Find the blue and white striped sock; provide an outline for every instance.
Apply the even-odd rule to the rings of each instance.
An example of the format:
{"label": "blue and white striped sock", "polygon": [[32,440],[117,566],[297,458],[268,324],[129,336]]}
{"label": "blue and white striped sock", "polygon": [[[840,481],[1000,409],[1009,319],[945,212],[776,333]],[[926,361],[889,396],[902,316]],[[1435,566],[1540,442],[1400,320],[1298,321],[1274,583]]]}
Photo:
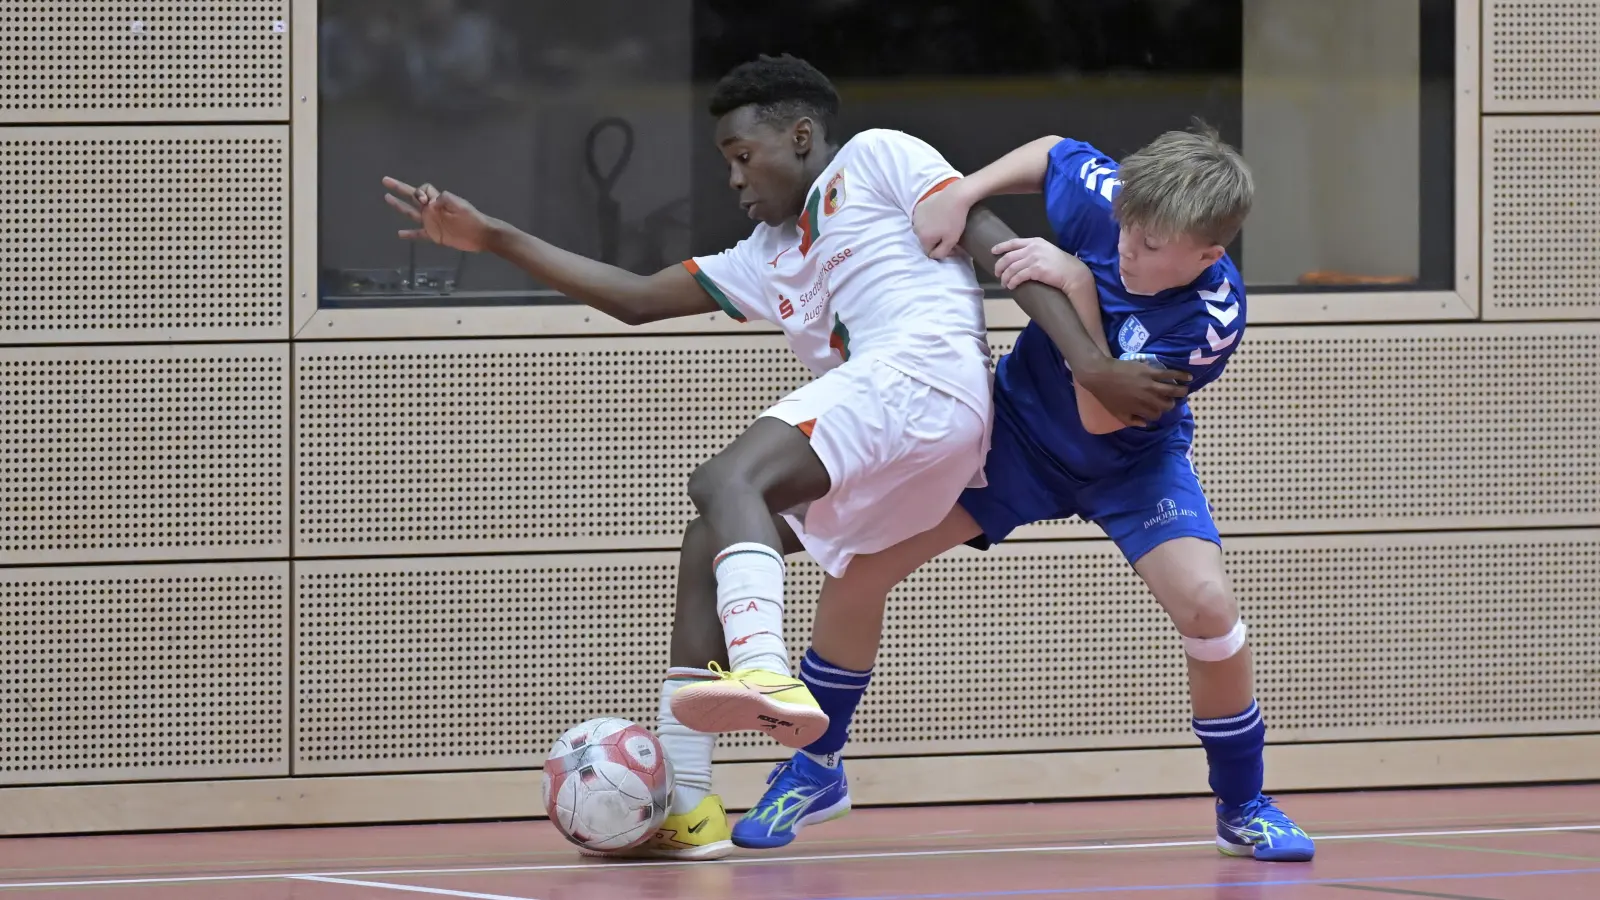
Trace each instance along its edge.
{"label": "blue and white striped sock", "polygon": [[829,768],[837,767],[840,752],[848,740],[848,730],[856,708],[870,682],[872,670],[855,671],[832,664],[818,655],[814,649],[808,649],[801,663],[800,677],[829,718],[829,726],[825,734],[802,750],[815,762]]}
{"label": "blue and white striped sock", "polygon": [[1237,715],[1222,718],[1193,720],[1193,730],[1205,749],[1210,769],[1209,782],[1215,795],[1229,809],[1236,809],[1256,799],[1263,790],[1265,727],[1259,705],[1253,700],[1248,708]]}

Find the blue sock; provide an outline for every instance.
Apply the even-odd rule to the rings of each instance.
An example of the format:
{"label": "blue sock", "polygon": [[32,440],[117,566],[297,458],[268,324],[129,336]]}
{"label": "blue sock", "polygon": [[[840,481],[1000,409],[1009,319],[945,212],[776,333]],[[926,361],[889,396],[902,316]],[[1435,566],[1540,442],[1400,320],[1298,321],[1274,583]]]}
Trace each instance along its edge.
{"label": "blue sock", "polygon": [[831,767],[837,763],[836,756],[847,742],[849,726],[855,710],[870,681],[872,671],[853,671],[829,663],[809,648],[801,662],[800,677],[831,721],[824,735],[803,749],[815,760]]}
{"label": "blue sock", "polygon": [[1209,782],[1214,794],[1228,809],[1234,810],[1256,799],[1261,793],[1264,782],[1264,750],[1265,726],[1258,704],[1253,700],[1249,707],[1238,715],[1215,719],[1193,719],[1193,729],[1205,749],[1209,765]]}

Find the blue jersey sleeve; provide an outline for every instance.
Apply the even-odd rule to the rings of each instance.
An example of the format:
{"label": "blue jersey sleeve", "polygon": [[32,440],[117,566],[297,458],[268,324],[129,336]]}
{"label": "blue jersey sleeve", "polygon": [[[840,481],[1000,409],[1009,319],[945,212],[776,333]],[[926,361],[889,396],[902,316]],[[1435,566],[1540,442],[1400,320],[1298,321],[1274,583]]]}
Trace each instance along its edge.
{"label": "blue jersey sleeve", "polygon": [[1114,243],[1118,229],[1111,212],[1111,200],[1121,183],[1117,178],[1118,164],[1089,144],[1065,138],[1051,149],[1043,187],[1048,217],[1061,248],[1074,255],[1092,242],[1109,237]]}
{"label": "blue jersey sleeve", "polygon": [[1191,374],[1193,380],[1186,386],[1190,394],[1199,391],[1220,376],[1240,341],[1245,327],[1245,306],[1242,292],[1228,276],[1199,288],[1190,302],[1193,313],[1187,316],[1168,332],[1154,336],[1138,353],[1124,354],[1123,358],[1154,362],[1167,369],[1181,369]]}

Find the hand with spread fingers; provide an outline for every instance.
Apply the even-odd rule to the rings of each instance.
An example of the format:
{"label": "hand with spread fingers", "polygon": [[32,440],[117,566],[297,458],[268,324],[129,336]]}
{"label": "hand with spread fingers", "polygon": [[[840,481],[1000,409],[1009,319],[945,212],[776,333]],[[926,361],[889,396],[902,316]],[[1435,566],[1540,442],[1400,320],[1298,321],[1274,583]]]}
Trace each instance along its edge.
{"label": "hand with spread fingers", "polygon": [[383,184],[390,192],[385,198],[389,205],[419,224],[421,228],[401,230],[398,236],[411,240],[427,240],[454,249],[470,252],[484,251],[501,225],[500,221],[484,214],[469,202],[453,194],[441,191],[430,184],[414,187],[391,177],[384,177]]}

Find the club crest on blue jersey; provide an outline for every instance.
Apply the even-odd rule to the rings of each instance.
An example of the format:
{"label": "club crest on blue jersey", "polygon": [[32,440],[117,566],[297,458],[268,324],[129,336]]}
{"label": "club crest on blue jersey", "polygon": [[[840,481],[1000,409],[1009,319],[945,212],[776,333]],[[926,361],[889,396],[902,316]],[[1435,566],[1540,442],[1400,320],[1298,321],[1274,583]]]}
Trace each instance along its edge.
{"label": "club crest on blue jersey", "polygon": [[1143,349],[1150,336],[1149,332],[1136,316],[1129,316],[1124,322],[1118,333],[1118,341],[1124,352],[1129,353],[1136,353]]}

